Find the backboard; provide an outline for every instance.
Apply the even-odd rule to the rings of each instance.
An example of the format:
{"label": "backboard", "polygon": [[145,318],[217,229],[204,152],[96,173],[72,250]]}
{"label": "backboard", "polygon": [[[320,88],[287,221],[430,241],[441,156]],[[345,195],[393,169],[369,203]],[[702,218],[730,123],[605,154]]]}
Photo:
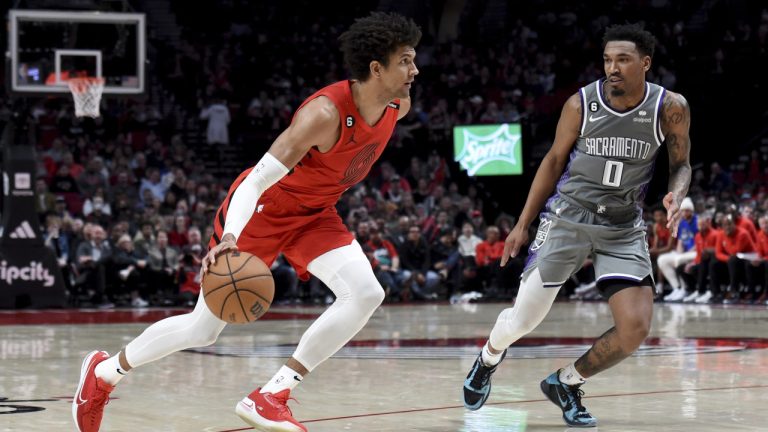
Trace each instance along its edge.
{"label": "backboard", "polygon": [[110,12],[40,10],[25,10],[15,9],[9,11],[8,17],[10,70],[11,90],[16,93],[33,94],[70,93],[67,82],[70,77],[101,77],[105,79],[104,94],[119,95],[135,95],[143,93],[145,89],[146,36],[145,14]]}

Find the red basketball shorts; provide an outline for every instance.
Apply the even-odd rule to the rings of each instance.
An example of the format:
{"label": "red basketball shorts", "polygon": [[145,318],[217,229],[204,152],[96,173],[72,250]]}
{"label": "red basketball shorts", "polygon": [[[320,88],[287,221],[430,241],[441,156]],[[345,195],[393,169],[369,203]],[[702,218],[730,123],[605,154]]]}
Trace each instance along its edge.
{"label": "red basketball shorts", "polygon": [[[309,280],[307,266],[312,260],[329,251],[352,243],[354,236],[343,223],[334,207],[315,209],[304,207],[294,198],[275,185],[268,189],[259,199],[256,210],[238,238],[237,245],[240,250],[257,256],[270,266],[281,251],[296,271],[301,280]],[[210,249],[219,243],[222,235],[227,209],[232,195],[249,171],[245,171],[234,183],[224,201],[217,211],[214,221],[214,234],[209,243]]]}

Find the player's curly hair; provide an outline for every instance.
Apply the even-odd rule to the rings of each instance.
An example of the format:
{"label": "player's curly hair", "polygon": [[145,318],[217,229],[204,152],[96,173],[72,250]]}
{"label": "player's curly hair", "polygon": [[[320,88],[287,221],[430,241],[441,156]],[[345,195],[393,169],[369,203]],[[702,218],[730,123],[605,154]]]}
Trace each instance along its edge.
{"label": "player's curly hair", "polygon": [[655,50],[655,46],[657,42],[656,38],[639,23],[627,24],[614,25],[607,28],[603,38],[603,49],[609,41],[629,41],[635,43],[636,47],[641,55],[646,55],[652,58]]}
{"label": "player's curly hair", "polygon": [[340,35],[339,39],[344,59],[349,68],[352,78],[361,81],[366,81],[370,76],[370,61],[377,61],[388,67],[389,56],[402,46],[416,47],[422,35],[420,28],[411,19],[395,13],[373,12],[368,16],[363,18],[356,19],[347,31]]}

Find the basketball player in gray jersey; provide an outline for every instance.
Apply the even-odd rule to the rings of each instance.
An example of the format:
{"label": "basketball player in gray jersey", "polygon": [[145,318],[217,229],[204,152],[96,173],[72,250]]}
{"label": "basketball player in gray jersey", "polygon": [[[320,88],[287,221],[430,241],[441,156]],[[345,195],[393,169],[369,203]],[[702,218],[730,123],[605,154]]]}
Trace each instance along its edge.
{"label": "basketball player in gray jersey", "polygon": [[553,145],[539,167],[518,223],[506,239],[502,266],[528,242],[528,228],[542,206],[538,230],[529,248],[529,257],[514,306],[501,312],[487,342],[469,373],[463,387],[465,407],[472,410],[480,409],[490,394],[492,374],[506,354],[506,348],[536,327],[548,313],[561,285],[580,268],[587,257],[592,256],[599,290],[608,301],[615,325],[597,339],[592,347],[576,361],[553,373],[540,383],[541,391],[562,410],[564,420],[569,426],[596,427],[597,421],[581,403],[581,385],[590,377],[615,365],[633,353],[648,335],[652,319],[653,291],[652,271],[640,206],[652,175],[655,159],[663,143],[667,148],[670,162],[669,191],[663,199],[668,217],[668,225],[674,237],[682,214],[679,207],[688,190],[691,174],[689,159],[689,135],[690,113],[686,100],[680,95],[644,80],[650,67],[656,39],[639,25],[620,25],[608,28],[603,39],[605,77],[582,88],[567,101],[562,111]]}

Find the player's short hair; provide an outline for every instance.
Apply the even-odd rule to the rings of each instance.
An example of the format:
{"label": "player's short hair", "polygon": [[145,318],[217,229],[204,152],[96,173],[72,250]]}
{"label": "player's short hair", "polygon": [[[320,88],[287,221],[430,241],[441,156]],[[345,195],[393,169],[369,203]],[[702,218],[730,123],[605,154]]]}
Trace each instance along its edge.
{"label": "player's short hair", "polygon": [[395,13],[373,12],[368,16],[363,18],[356,19],[347,31],[340,35],[339,39],[344,59],[349,68],[351,77],[360,81],[366,81],[370,76],[370,61],[377,61],[383,65],[388,66],[389,56],[402,46],[416,47],[422,35],[420,28],[411,19]]}
{"label": "player's short hair", "polygon": [[635,43],[637,49],[642,56],[646,55],[652,58],[655,50],[655,46],[657,42],[656,38],[639,23],[627,24],[614,25],[607,28],[603,38],[603,50],[609,41],[627,41]]}

